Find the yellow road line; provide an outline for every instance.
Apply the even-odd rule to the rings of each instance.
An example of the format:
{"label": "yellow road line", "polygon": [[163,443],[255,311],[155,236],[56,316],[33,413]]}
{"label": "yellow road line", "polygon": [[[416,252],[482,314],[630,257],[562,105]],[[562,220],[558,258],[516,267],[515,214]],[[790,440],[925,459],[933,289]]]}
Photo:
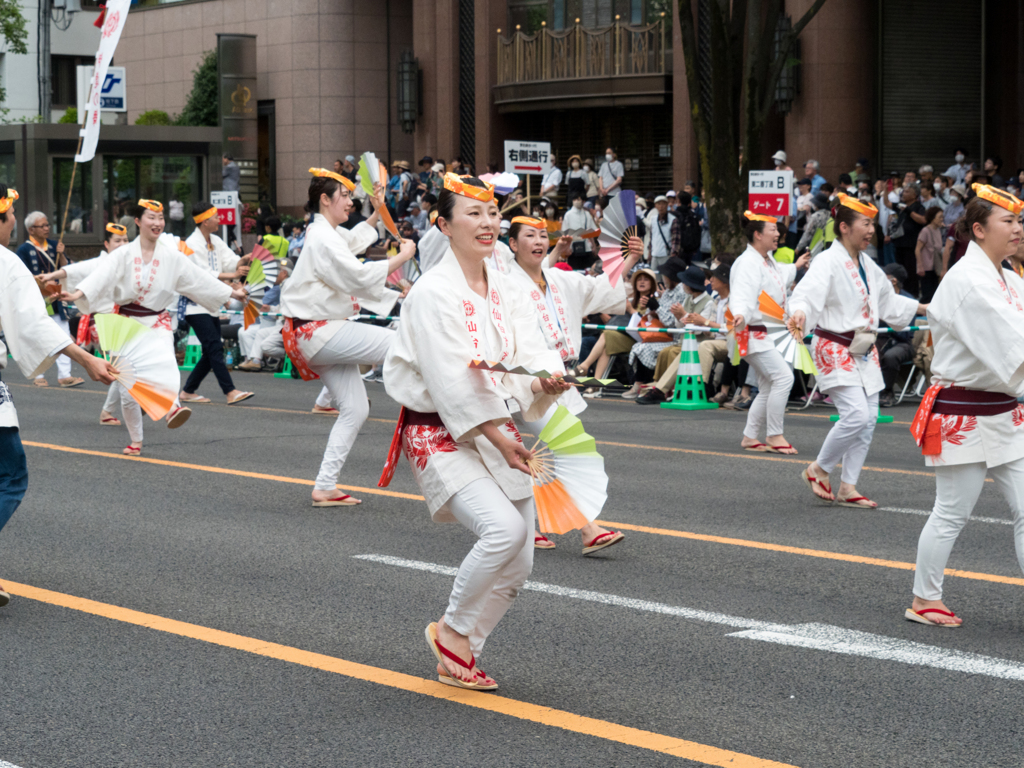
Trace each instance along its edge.
{"label": "yellow road line", "polygon": [[789,765],[670,736],[621,725],[547,707],[490,694],[453,688],[434,681],[223,631],[5,580],[6,590],[13,595],[113,620],[241,651],[380,685],[449,701],[535,723],[724,768],[794,768]]}
{"label": "yellow road line", "polygon": [[[907,570],[914,570],[914,564],[775,544],[770,543],[700,534],[670,529],[656,528],[602,520],[605,524],[639,532],[766,550]],[[199,465],[142,457],[130,457],[125,455],[29,441],[23,441],[23,445],[77,454],[139,462],[207,472],[304,485],[314,485],[313,481],[303,479],[204,465]],[[946,569],[945,574],[971,579],[1018,585],[1024,585],[1024,579],[974,572]],[[338,485],[340,489],[409,500],[424,501],[423,496],[365,487]],[[765,458],[769,460],[787,460],[780,457],[766,457],[753,456],[741,458]]]}
{"label": "yellow road line", "polygon": [[[915,567],[914,563],[890,560],[761,542],[687,532],[671,529],[656,528],[602,520],[605,525],[627,530],[665,536],[765,550],[840,561],[913,571]],[[1024,578],[1009,577],[991,574],[950,569],[944,569],[946,575],[1013,585],[1024,586]]]}
{"label": "yellow road line", "polygon": [[[204,465],[200,465],[143,457],[133,457],[119,454],[23,440],[23,445],[60,451],[70,453],[116,459],[222,474],[228,474],[243,477],[312,486],[314,481],[304,479]],[[425,499],[421,495],[403,493],[381,489],[344,485],[337,485],[340,489],[368,494],[387,496],[397,498],[421,501]]]}

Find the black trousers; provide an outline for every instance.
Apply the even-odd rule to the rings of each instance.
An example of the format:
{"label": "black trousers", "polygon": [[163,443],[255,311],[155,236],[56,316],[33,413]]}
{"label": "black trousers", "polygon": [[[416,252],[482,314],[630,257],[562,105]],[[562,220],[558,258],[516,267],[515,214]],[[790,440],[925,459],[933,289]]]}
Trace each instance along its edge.
{"label": "black trousers", "polygon": [[888,345],[880,355],[880,367],[883,377],[886,392],[893,393],[895,384],[902,365],[913,358],[914,352],[912,343],[899,341]]}
{"label": "black trousers", "polygon": [[222,390],[226,394],[235,389],[232,379],[224,361],[224,354],[219,319],[207,314],[193,314],[186,318],[201,344],[203,352],[201,358],[189,376],[184,388],[185,393],[194,394],[207,374],[212,369]]}

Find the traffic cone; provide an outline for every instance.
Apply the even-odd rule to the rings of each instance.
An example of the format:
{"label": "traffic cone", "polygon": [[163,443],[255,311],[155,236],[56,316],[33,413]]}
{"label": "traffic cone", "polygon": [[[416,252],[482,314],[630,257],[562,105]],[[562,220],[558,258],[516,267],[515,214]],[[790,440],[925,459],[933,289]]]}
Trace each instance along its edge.
{"label": "traffic cone", "polygon": [[719,404],[708,402],[699,359],[697,342],[694,335],[690,330],[683,333],[680,357],[675,388],[672,398],[668,401],[661,404],[662,409],[694,410],[717,409]]}
{"label": "traffic cone", "polygon": [[292,378],[292,373],[293,367],[290,358],[286,354],[282,371],[274,374],[274,378]]}
{"label": "traffic cone", "polygon": [[191,328],[186,341],[185,353],[183,362],[179,369],[182,371],[193,371],[202,355],[202,346]]}

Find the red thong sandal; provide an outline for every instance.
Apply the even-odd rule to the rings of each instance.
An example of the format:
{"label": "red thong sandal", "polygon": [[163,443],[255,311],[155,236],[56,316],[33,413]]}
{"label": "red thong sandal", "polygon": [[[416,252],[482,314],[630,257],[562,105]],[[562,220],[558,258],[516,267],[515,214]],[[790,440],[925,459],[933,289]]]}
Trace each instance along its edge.
{"label": "red thong sandal", "polygon": [[[786,444],[774,446],[769,444],[765,444],[768,452],[778,453],[782,455],[797,455],[798,452],[796,448],[787,442]],[[792,451],[792,453],[786,453],[786,451]]]}
{"label": "red thong sandal", "polygon": [[616,531],[609,531],[595,537],[591,542],[584,545],[582,552],[584,556],[592,554],[603,549],[614,545],[622,541],[625,537],[623,533]]}
{"label": "red thong sandal", "polygon": [[852,496],[845,498],[836,498],[836,502],[838,505],[858,508],[873,509],[877,508],[878,504],[864,496]]}
{"label": "red thong sandal", "polygon": [[312,500],[312,506],[315,507],[355,506],[363,502],[347,494],[344,494],[330,499],[320,501]]}
{"label": "red thong sandal", "polygon": [[[488,676],[481,669],[477,668],[475,682],[477,686],[477,690],[492,691],[498,689],[498,683]],[[443,665],[439,663],[437,667],[438,681],[446,685],[454,687],[464,687],[453,679]]]}
{"label": "red thong sandal", "polygon": [[107,416],[105,417],[101,417],[100,424],[104,426],[121,426],[122,422],[114,416]]}
{"label": "red thong sandal", "polygon": [[123,454],[129,456],[137,456],[141,455],[141,447],[134,447],[128,444],[123,451]]}
{"label": "red thong sandal", "polygon": [[[828,485],[809,473],[808,469],[805,468],[801,473],[801,477],[814,494],[815,498],[834,502],[835,498],[828,483]],[[817,485],[827,496],[821,496],[815,489]]]}
{"label": "red thong sandal", "polygon": [[757,442],[749,446],[741,446],[744,450],[754,452],[769,452],[771,449],[771,447],[763,443]]}
{"label": "red thong sandal", "polygon": [[536,549],[548,550],[556,548],[556,544],[552,541],[542,534],[537,533],[535,536],[535,541],[534,545]]}
{"label": "red thong sandal", "polygon": [[[443,669],[444,668],[443,657],[445,656],[473,673],[475,666],[475,658],[471,654],[469,664],[440,644],[437,638],[437,624],[432,622],[425,628],[425,635],[428,646]],[[474,680],[470,682],[463,681],[448,674],[444,676],[439,675],[439,682],[455,687],[473,690],[494,690],[498,685],[484,687],[480,682],[481,676],[480,670],[476,670]]]}
{"label": "red thong sandal", "polygon": [[919,611],[909,608],[905,612],[905,618],[911,621],[927,625],[948,628],[956,628],[962,626],[962,620],[958,623],[937,622],[929,619],[923,614],[934,613],[951,618],[958,618],[954,612],[950,611],[945,611],[935,608],[924,609]]}

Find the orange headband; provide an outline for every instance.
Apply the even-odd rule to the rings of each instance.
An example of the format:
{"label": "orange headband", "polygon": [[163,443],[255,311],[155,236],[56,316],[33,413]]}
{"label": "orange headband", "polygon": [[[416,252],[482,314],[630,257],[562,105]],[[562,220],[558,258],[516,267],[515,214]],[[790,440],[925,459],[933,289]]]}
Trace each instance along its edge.
{"label": "orange headband", "polygon": [[493,186],[484,182],[486,189],[463,183],[462,179],[471,177],[460,177],[453,173],[445,173],[444,180],[444,188],[456,194],[468,197],[486,203],[492,202],[494,198]]}
{"label": "orange headband", "polygon": [[838,193],[839,204],[845,206],[862,214],[873,220],[878,215],[878,210],[874,205],[860,201],[844,193]]}
{"label": "orange headband", "polygon": [[105,228],[107,232],[117,235],[126,236],[127,234],[127,228],[123,226],[113,223],[108,223]]}
{"label": "orange headband", "polygon": [[546,229],[546,225],[545,220],[524,216],[516,216],[511,220],[511,224],[515,224],[517,223],[526,225],[538,229]]}
{"label": "orange headband", "polygon": [[8,188],[6,197],[0,199],[0,214],[5,214],[19,198],[18,192],[12,188]]}
{"label": "orange headband", "polygon": [[140,199],[137,204],[141,207],[154,212],[163,212],[164,208],[163,204],[157,201],[145,199]]}
{"label": "orange headband", "polygon": [[971,185],[977,196],[1012,212],[1015,216],[1019,216],[1024,209],[1024,202],[1013,195],[1009,193],[989,185],[975,183]]}
{"label": "orange headband", "polygon": [[324,177],[333,179],[341,183],[351,192],[355,190],[355,184],[347,178],[335,172],[322,168],[310,168],[308,171],[316,177],[324,178]]}
{"label": "orange headband", "polygon": [[197,225],[211,218],[217,214],[217,207],[211,207],[211,208],[198,215],[193,217],[194,221]]}
{"label": "orange headband", "polygon": [[760,221],[777,223],[777,218],[772,216],[756,214],[748,210],[743,213],[744,217],[750,221]]}

